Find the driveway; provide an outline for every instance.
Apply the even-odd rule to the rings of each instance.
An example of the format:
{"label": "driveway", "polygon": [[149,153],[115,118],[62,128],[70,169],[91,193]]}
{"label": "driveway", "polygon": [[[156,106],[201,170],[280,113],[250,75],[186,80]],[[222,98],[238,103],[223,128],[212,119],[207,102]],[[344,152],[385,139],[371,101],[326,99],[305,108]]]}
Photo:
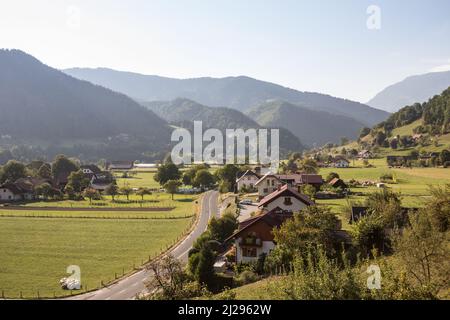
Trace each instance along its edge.
{"label": "driveway", "polygon": [[257,204],[255,203],[251,204],[253,205],[245,205],[239,204],[240,210],[240,214],[238,218],[239,222],[241,222],[250,218],[252,213],[258,210]]}

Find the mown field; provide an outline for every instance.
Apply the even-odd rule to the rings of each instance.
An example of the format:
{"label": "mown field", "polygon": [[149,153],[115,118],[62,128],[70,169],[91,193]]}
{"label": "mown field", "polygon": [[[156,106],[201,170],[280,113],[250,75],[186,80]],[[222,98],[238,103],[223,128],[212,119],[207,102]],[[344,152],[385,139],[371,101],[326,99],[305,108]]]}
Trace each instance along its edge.
{"label": "mown field", "polygon": [[[440,168],[389,168],[386,163],[386,159],[373,159],[369,161],[373,166],[372,168],[364,168],[361,161],[355,161],[354,167],[348,168],[321,168],[319,173],[325,178],[331,172],[336,172],[346,181],[353,179],[360,181],[379,181],[381,176],[385,174],[392,174],[395,179],[395,183],[386,184],[388,188],[396,192],[400,193],[403,206],[408,207],[419,207],[423,206],[429,195],[430,186],[441,186],[450,183],[450,169]],[[359,187],[350,189],[354,192],[361,193],[363,195],[353,195],[345,199],[318,200],[317,203],[330,206],[337,214],[341,213],[347,203],[363,203],[367,194],[381,190],[375,187]],[[344,220],[343,227],[347,227]]]}
{"label": "mown field", "polygon": [[110,196],[102,196],[102,200],[94,200],[91,202],[87,200],[76,201],[72,200],[50,201],[36,201],[25,204],[25,206],[34,207],[51,207],[74,208],[109,208],[107,207],[116,208],[149,208],[153,209],[158,208],[162,208],[175,207],[175,208],[187,206],[198,197],[194,195],[174,195],[174,200],[171,199],[171,195],[163,192],[159,192],[149,195],[145,195],[143,201],[140,196],[132,195],[131,194],[128,201],[125,196],[116,196],[114,202]]}
{"label": "mown field", "polygon": [[85,290],[99,287],[102,280],[106,284],[115,278],[115,274],[120,275],[129,272],[133,269],[133,265],[138,266],[152,257],[165,250],[183,234],[191,222],[191,218],[156,220],[108,219],[91,219],[39,218],[1,217],[0,222],[0,250],[1,254],[0,273],[0,288],[6,297],[10,298],[19,297],[21,292],[24,297],[33,298],[37,297],[38,291],[41,297],[50,297],[70,294],[70,292],[60,289],[58,280],[65,276],[66,268],[70,265],[78,265],[81,269],[81,280]]}
{"label": "mown field", "polygon": [[[165,250],[183,236],[194,220],[197,209],[198,195],[175,195],[174,200],[166,193],[155,192],[142,198],[133,194],[128,202],[125,196],[116,197],[114,203],[110,196],[104,196],[102,200],[94,201],[43,201],[28,203],[24,206],[26,210],[16,210],[6,207],[0,207],[0,298],[2,293],[9,298],[19,298],[21,293],[24,298],[36,298],[39,291],[40,297],[49,297],[67,295],[71,292],[60,289],[59,280],[66,275],[66,268],[70,265],[80,265],[83,290],[89,290],[99,287],[102,283],[107,283],[147,261]],[[132,178],[118,179],[119,187],[126,182],[132,188],[143,186],[151,188],[156,185],[152,173],[140,172]],[[56,210],[46,210],[46,207],[56,207]],[[132,211],[131,208],[139,208],[143,211]],[[81,211],[87,208],[95,208],[91,211]],[[108,211],[109,207],[121,211]],[[172,208],[169,210],[156,210],[159,208]]]}
{"label": "mown field", "polygon": [[127,178],[122,178],[122,173],[118,172],[115,173],[117,184],[119,187],[128,186],[135,188],[144,187],[154,189],[159,189],[160,187],[159,183],[154,180],[154,175],[156,174],[156,170],[148,171],[150,170],[137,170],[130,173]]}

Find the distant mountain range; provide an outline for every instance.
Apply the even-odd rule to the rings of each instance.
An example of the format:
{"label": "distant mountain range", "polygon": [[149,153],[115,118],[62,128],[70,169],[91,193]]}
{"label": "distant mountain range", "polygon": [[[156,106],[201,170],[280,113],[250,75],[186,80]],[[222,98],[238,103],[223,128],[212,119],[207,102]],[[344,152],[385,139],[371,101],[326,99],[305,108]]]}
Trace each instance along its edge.
{"label": "distant mountain range", "polygon": [[[187,128],[192,130],[193,126],[193,121],[202,121],[203,129],[212,128],[216,128],[223,131],[227,129],[247,129],[252,128],[257,129],[262,127],[246,115],[237,110],[223,107],[210,107],[202,105],[194,101],[186,99],[179,98],[172,101],[164,102],[157,101],[144,103],[145,107],[146,106],[171,124],[182,127]],[[280,129],[280,153],[285,155],[290,151],[302,151],[304,147],[298,137],[283,127],[275,125],[276,126],[264,126],[264,128],[276,128]]]}
{"label": "distant mountain range", "polygon": [[313,110],[289,103],[281,101],[274,101],[263,104],[248,111],[248,115],[262,126],[281,127],[288,129],[298,137],[306,144],[310,146],[316,144],[319,146],[329,142],[338,143],[341,137],[346,137],[350,139],[356,138],[358,131],[365,125],[357,120],[344,116],[331,114],[327,112]]}
{"label": "distant mountain range", "polygon": [[325,111],[332,114],[350,117],[365,125],[371,126],[386,119],[389,114],[384,111],[376,109],[360,103],[317,93],[303,92],[288,88],[272,83],[266,82],[243,76],[236,77],[179,79],[117,71],[103,68],[94,69],[80,68],[63,70],[68,74],[77,78],[97,84],[125,94],[140,101],[169,101],[179,98],[186,98],[211,107],[227,107],[244,112],[254,107],[264,103],[276,100],[284,101],[318,111]]}
{"label": "distant mountain range", "polygon": [[442,72],[429,73],[421,75],[417,75],[409,77],[402,81],[394,84],[388,87],[379,93],[372,99],[367,104],[373,107],[385,110],[391,112],[397,111],[401,108],[413,104],[417,102],[421,103],[426,101],[435,95],[437,95],[450,86],[450,71]]}
{"label": "distant mountain range", "polygon": [[[145,152],[160,152],[168,149],[170,138],[170,128],[166,122],[151,111],[124,95],[85,81],[78,80],[62,72],[45,65],[30,55],[18,50],[0,50],[0,136],[11,143],[28,142],[36,149],[38,145],[30,142],[43,141],[49,144],[67,145],[69,141],[75,141],[79,148],[77,152],[86,153],[92,152],[93,157],[111,156],[120,157],[121,141],[126,140],[123,146],[123,153],[133,157]],[[100,145],[87,150],[79,146],[83,144],[91,145],[97,141]]]}

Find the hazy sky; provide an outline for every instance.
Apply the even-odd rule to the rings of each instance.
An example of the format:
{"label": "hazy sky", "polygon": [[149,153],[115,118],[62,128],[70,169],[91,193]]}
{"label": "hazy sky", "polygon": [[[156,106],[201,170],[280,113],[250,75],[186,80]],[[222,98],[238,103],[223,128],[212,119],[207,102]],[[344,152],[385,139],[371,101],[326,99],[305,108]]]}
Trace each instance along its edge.
{"label": "hazy sky", "polygon": [[[318,1],[280,0],[145,0],[87,0],[83,1],[47,0],[0,0],[0,47],[21,49],[35,56],[46,64],[56,68],[79,67],[102,67],[181,78],[208,76],[216,77],[246,75],[305,91],[314,91],[365,102],[383,88],[410,75],[440,70],[450,70],[450,0],[391,0],[387,1],[343,0]],[[369,29],[367,9],[371,5],[378,5],[381,14],[380,29]],[[377,26],[377,20],[371,19],[371,26]]]}

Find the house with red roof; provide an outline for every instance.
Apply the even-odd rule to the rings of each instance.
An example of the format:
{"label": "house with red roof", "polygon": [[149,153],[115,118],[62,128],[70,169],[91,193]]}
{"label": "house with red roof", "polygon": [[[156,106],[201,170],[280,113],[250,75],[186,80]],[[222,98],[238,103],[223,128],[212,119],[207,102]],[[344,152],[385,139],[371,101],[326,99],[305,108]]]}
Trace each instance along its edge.
{"label": "house with red roof", "polygon": [[265,212],[269,212],[278,208],[284,211],[289,212],[298,212],[304,208],[315,204],[309,197],[305,195],[300,193],[293,188],[288,185],[281,186],[275,191],[261,199],[258,205],[259,208]]}
{"label": "house with red roof", "polygon": [[276,209],[258,216],[251,218],[240,223],[239,228],[233,235],[226,240],[226,242],[234,241],[234,247],[236,260],[235,263],[249,263],[257,260],[261,254],[267,254],[276,247],[274,240],[273,229],[278,228],[288,219],[293,217],[293,213],[284,211],[277,207]]}

